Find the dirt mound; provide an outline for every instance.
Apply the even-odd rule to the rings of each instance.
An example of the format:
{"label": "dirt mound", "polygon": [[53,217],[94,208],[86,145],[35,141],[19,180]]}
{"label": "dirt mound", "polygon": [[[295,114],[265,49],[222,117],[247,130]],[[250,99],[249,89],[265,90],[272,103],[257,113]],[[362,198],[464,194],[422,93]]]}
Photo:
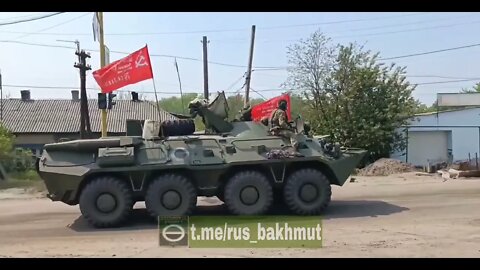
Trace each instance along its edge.
{"label": "dirt mound", "polygon": [[358,171],[358,175],[363,176],[386,176],[391,174],[409,172],[416,170],[413,165],[402,162],[398,160],[385,158],[381,158],[373,163]]}

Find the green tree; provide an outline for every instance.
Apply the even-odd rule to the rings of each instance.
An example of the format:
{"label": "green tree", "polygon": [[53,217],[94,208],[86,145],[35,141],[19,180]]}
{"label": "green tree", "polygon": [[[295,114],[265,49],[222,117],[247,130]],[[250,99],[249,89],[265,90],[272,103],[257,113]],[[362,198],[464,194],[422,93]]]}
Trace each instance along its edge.
{"label": "green tree", "polygon": [[[177,114],[184,114],[188,115],[189,112],[188,105],[191,101],[198,97],[202,97],[197,94],[193,93],[185,93],[182,98],[178,96],[172,96],[167,98],[163,98],[159,100],[159,106],[165,111]],[[202,121],[199,117],[194,118],[195,126],[197,131],[204,129],[204,125]]]}
{"label": "green tree", "polygon": [[9,132],[1,123],[0,125],[0,178],[5,177],[4,173],[9,172],[16,169],[16,161],[14,158],[15,156],[13,151],[14,145],[14,135]]}
{"label": "green tree", "polygon": [[418,102],[417,103],[417,104],[415,112],[416,114],[421,113],[425,113],[430,112],[432,111],[432,107],[429,107],[428,105]]}
{"label": "green tree", "polygon": [[10,158],[12,153],[14,142],[14,135],[9,132],[4,126],[0,124],[0,159],[3,160],[7,158]]}
{"label": "green tree", "polygon": [[480,91],[480,83],[476,83],[473,87],[469,89],[467,88],[465,88],[461,90],[461,93],[479,93]]}
{"label": "green tree", "polygon": [[286,85],[301,90],[307,104],[305,110],[309,115],[313,131],[319,133],[331,135],[335,140],[348,147],[360,147],[369,150],[369,158],[373,160],[383,157],[388,157],[393,150],[402,150],[405,146],[403,135],[395,131],[406,123],[414,115],[417,103],[410,95],[415,88],[406,81],[405,68],[394,65],[386,66],[378,60],[378,53],[373,53],[355,44],[343,45],[332,45],[330,40],[318,30],[308,38],[288,47],[289,73]]}
{"label": "green tree", "polygon": [[183,94],[183,105],[182,102],[182,98],[179,97],[181,96],[172,96],[167,98],[163,98],[159,100],[159,104],[161,108],[169,112],[180,114],[188,114],[189,110],[188,109],[188,104],[198,96],[198,94],[192,93],[185,93],[187,94]]}
{"label": "green tree", "polygon": [[[228,120],[232,120],[238,117],[244,106],[244,96],[240,94],[236,94],[236,95],[229,96],[227,97],[227,101],[229,108]],[[255,98],[250,98],[249,102],[250,106],[254,106],[266,100],[263,99]]]}

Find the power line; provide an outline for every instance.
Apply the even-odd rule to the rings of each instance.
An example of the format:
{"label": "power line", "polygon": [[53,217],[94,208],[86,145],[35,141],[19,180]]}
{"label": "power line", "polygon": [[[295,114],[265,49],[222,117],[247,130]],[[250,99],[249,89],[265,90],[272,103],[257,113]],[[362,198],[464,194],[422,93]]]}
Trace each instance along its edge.
{"label": "power line", "polygon": [[422,13],[404,14],[389,16],[385,16],[369,18],[360,19],[342,20],[338,21],[322,22],[305,24],[287,25],[279,26],[263,27],[259,27],[259,29],[274,29],[289,28],[298,27],[309,26],[322,25],[337,24],[348,23],[353,22],[368,21],[383,19],[388,19],[402,17],[417,15],[428,13],[429,12],[424,12]]}
{"label": "power line", "polygon": [[[166,35],[189,34],[198,34],[202,33],[221,32],[247,31],[249,29],[245,28],[246,29],[236,29],[216,30],[194,31],[169,32],[156,32],[132,33],[134,32],[128,33],[105,33],[104,36],[139,36],[146,35],[144,36],[153,35]],[[64,36],[90,36],[93,34],[87,33],[41,33],[31,32],[11,31],[2,31],[2,33],[19,34],[45,35]]]}
{"label": "power line", "polygon": [[[35,32],[33,33],[40,33],[44,32],[62,25],[64,25],[78,19],[90,14],[92,12],[89,12],[82,14],[73,18],[51,26],[37,31]],[[32,33],[26,33],[14,39],[15,40],[17,40],[28,36],[32,34],[34,34]]]}
{"label": "power line", "polygon": [[228,87],[225,89],[229,89],[233,87],[243,78],[245,78],[245,77],[247,73],[246,71],[245,73],[234,82]]}
{"label": "power line", "polygon": [[402,30],[395,31],[381,32],[367,34],[353,35],[333,36],[331,37],[334,38],[341,38],[360,37],[375,36],[382,35],[395,34],[399,33],[414,32],[428,30],[443,28],[448,28],[457,26],[462,25],[469,25],[473,24],[480,23],[480,21],[474,21],[470,22],[461,23],[453,24],[443,25],[428,27],[418,28]]}
{"label": "power line", "polygon": [[[382,58],[377,59],[379,60],[390,60],[411,57],[424,55],[456,50],[474,47],[480,46],[480,43],[456,47],[424,52],[405,55],[392,57]],[[18,41],[8,40],[0,40],[1,43],[13,43],[27,45],[47,47],[63,48],[70,49],[76,49],[70,46],[49,44],[44,44],[29,42]],[[173,55],[159,54],[150,54],[151,57],[177,58],[180,59],[201,62],[204,60],[198,58],[186,57]],[[260,66],[255,68],[251,71],[262,71],[285,70],[291,67],[286,66],[270,67],[266,66],[264,67]],[[208,63],[218,65],[231,67],[246,68],[247,66],[212,61],[208,61]],[[129,52],[110,50],[111,53],[116,53],[120,54],[129,55]],[[88,51],[99,52],[99,49],[85,49]]]}
{"label": "power line", "polygon": [[[172,58],[176,58],[186,60],[201,62],[203,62],[203,59],[189,57],[185,57],[173,55],[159,54],[150,54],[151,57],[157,57]],[[211,61],[207,61],[208,63],[218,65],[232,67],[245,68],[248,66],[243,65],[239,65],[226,63]],[[131,54],[131,52],[126,52],[120,51],[110,50],[110,52],[115,53],[127,55]],[[88,51],[93,51],[98,52],[98,50],[94,49]],[[259,67],[257,68],[261,68],[263,67]]]}
{"label": "power line", "polygon": [[380,58],[377,60],[389,60],[403,58],[409,57],[418,56],[436,53],[448,51],[456,50],[480,46],[480,43],[475,43],[477,44],[474,44],[462,46],[450,48],[437,50],[411,54],[393,57],[384,58]]}
{"label": "power line", "polygon": [[[431,54],[449,51],[464,49],[474,47],[480,46],[480,43],[475,43],[477,44],[472,44],[468,45],[455,47],[437,50],[430,51],[405,55],[397,56],[393,57],[381,58],[377,59],[383,61],[386,60],[390,60],[403,58],[412,57],[418,56]],[[263,68],[255,71],[270,70],[284,70],[290,68],[287,66],[283,66],[285,67],[277,67]]]}
{"label": "power line", "polygon": [[0,22],[5,21],[9,21],[15,19],[31,18],[33,14],[31,14],[27,15],[17,16],[11,17],[0,19]]}
{"label": "power line", "polygon": [[260,93],[261,92],[254,90],[251,86],[250,89],[251,90],[257,94],[265,100],[267,100],[267,98]]}
{"label": "power line", "polygon": [[[382,29],[395,27],[404,26],[414,25],[417,26],[420,24],[430,23],[439,21],[452,20],[463,18],[467,18],[471,15],[466,15],[468,16],[458,16],[446,18],[440,18],[433,20],[432,19],[417,21],[405,23],[397,24],[383,25],[385,24],[378,26],[363,28],[358,28],[348,29],[347,31],[361,31],[369,30]],[[346,31],[342,31],[342,32],[346,32]]]}
{"label": "power line", "polygon": [[[62,45],[47,44],[28,42],[19,41],[11,40],[0,40],[0,43],[13,43],[27,45],[45,47],[65,48],[68,49],[77,49],[74,47]],[[199,62],[203,62],[203,60],[198,58],[186,57],[174,55],[158,54],[150,54],[151,57],[159,57],[170,58],[174,59],[174,58]],[[244,65],[239,65],[219,62],[211,61],[207,62],[211,64],[224,66],[240,68],[248,68]],[[131,54],[131,52],[127,52],[121,51],[110,50],[111,53],[116,53],[120,54],[127,55]],[[95,52],[99,52],[99,49],[84,49],[87,51]],[[254,67],[258,69],[269,68],[274,68],[272,67],[264,67],[258,66],[260,67]]]}
{"label": "power line", "polygon": [[[72,49],[76,49],[75,47],[62,45],[48,44],[37,43],[11,40],[0,40],[0,43],[12,43],[25,45],[45,47],[59,48]],[[150,54],[151,57],[159,57],[170,58],[174,59],[175,58],[179,59],[195,61],[199,61],[199,62],[203,61],[202,59],[189,57],[184,57],[175,55],[155,54]],[[245,67],[247,66],[240,65],[230,64],[210,61],[207,63],[226,66],[247,68]],[[110,50],[111,53],[115,53],[127,55],[131,54],[131,52],[126,52],[120,51]],[[99,50],[97,49],[84,49],[87,51],[95,52],[99,52]]]}
{"label": "power line", "polygon": [[441,81],[431,82],[417,83],[414,85],[423,85],[436,84],[453,83],[458,82],[475,81],[480,81],[480,78],[474,78],[470,79],[465,79],[457,80]]}
{"label": "power line", "polygon": [[45,47],[57,48],[76,49],[75,47],[61,45],[49,44],[45,44],[29,42],[20,41],[8,40],[0,40],[1,43],[11,43],[27,45]]}
{"label": "power line", "polygon": [[280,66],[278,67],[266,67],[258,69],[258,68],[256,69],[251,70],[253,71],[272,71],[281,70],[285,70],[291,67],[285,66]]}
{"label": "power line", "polygon": [[414,77],[423,78],[433,78],[450,79],[472,79],[474,80],[478,78],[466,77],[454,77],[450,76],[434,75],[407,75],[407,77],[409,77],[416,78]]}
{"label": "power line", "polygon": [[[335,31],[335,33],[349,32],[370,30],[379,29],[389,28],[403,26],[414,25],[418,26],[419,24],[430,23],[438,21],[452,20],[457,19],[469,17],[470,15],[466,16],[460,16],[445,18],[431,19],[412,22],[406,23],[394,24],[386,25],[382,24],[381,26],[368,27],[360,28],[350,28],[346,30],[340,31]],[[229,39],[217,40],[213,39],[212,41],[221,42],[245,42],[250,40],[243,38],[239,38],[241,39],[235,38],[237,39]],[[280,39],[274,40],[276,39],[259,39],[259,42],[268,43],[275,42],[292,41],[296,41],[298,40],[290,39],[286,39],[288,40],[283,39],[279,40]],[[301,39],[300,37],[297,39]]]}
{"label": "power line", "polygon": [[[405,55],[392,57],[382,58],[377,59],[379,60],[390,60],[411,57],[424,55],[456,50],[474,47],[480,46],[480,43],[479,43],[456,47],[437,50],[424,52]],[[0,40],[0,42],[7,43],[14,43],[26,45],[48,47],[64,48],[71,49],[75,49],[74,47],[58,45],[48,44],[42,44],[29,42],[25,42],[12,40]],[[204,60],[198,58],[186,57],[173,55],[159,54],[151,54],[152,57],[179,58],[180,59],[201,62]],[[255,67],[253,71],[279,70],[284,70],[289,68],[288,66],[278,67],[260,67]],[[208,61],[208,63],[218,65],[231,67],[246,68],[246,66],[219,62],[212,61]],[[127,55],[131,53],[127,52],[111,50],[110,52],[115,53]],[[94,49],[86,49],[89,51],[97,52],[100,50]]]}
{"label": "power line", "polygon": [[[336,39],[343,38],[362,37],[375,36],[393,34],[411,32],[421,31],[428,30],[443,28],[448,28],[463,25],[467,25],[480,23],[480,21],[476,21],[466,22],[453,24],[433,26],[429,27],[409,29],[393,31],[379,32],[375,33],[371,33],[357,34],[349,35],[331,36],[331,38]],[[297,42],[300,38],[296,39],[266,40],[258,41],[264,43],[293,42]],[[223,41],[218,40],[216,41],[225,42],[245,42],[249,40],[245,39],[231,39],[229,40],[221,40]],[[351,29],[349,30],[367,30],[367,28],[359,29]],[[384,28],[382,26],[374,28]],[[411,24],[409,23],[404,25]],[[214,41],[216,40],[211,40]]]}
{"label": "power line", "polygon": [[[370,21],[374,20],[387,19],[410,16],[419,15],[424,14],[429,12],[421,12],[419,13],[404,14],[389,16],[385,16],[369,18],[357,19],[335,21],[325,22],[320,22],[304,24],[285,25],[265,27],[258,27],[258,29],[268,30],[273,29],[279,29],[299,27],[321,25],[340,24],[345,23],[365,21]],[[247,31],[251,28],[237,28],[235,29],[224,29],[208,30],[186,31],[160,32],[121,33],[105,33],[106,36],[128,36],[151,35],[167,35],[188,34],[209,33],[230,32],[234,32]],[[90,36],[90,33],[44,33],[26,32],[4,31],[4,33],[28,34],[37,35],[64,35],[73,36],[71,35],[80,36]]]}
{"label": "power line", "polygon": [[56,13],[44,15],[38,17],[27,19],[19,20],[11,22],[4,23],[0,23],[0,26],[10,25],[17,24],[21,23],[34,21],[50,17],[58,15],[63,13],[65,12],[56,12]]}

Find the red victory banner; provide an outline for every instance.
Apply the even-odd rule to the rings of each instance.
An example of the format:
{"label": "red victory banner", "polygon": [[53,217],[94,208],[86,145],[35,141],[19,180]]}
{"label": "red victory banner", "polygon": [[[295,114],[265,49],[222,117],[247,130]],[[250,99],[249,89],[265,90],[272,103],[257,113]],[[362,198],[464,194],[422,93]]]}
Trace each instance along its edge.
{"label": "red victory banner", "polygon": [[153,74],[147,45],[145,47],[127,56],[93,72],[94,77],[101,89],[102,93],[110,93],[122,87],[145,80],[153,78]]}
{"label": "red victory banner", "polygon": [[253,121],[259,121],[266,117],[268,118],[272,115],[271,114],[278,106],[279,101],[283,99],[287,101],[287,109],[286,113],[289,120],[291,119],[291,115],[290,96],[289,94],[284,94],[276,97],[259,104],[252,107],[251,115]]}

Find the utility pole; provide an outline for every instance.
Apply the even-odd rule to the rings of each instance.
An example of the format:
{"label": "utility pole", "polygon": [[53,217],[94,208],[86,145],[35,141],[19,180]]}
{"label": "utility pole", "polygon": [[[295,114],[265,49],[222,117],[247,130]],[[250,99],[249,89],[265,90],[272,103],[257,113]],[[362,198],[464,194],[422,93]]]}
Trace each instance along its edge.
{"label": "utility pole", "polygon": [[80,114],[81,112],[80,119],[81,123],[80,124],[80,138],[85,139],[86,137],[90,137],[91,131],[89,115],[88,110],[88,104],[86,90],[86,71],[91,70],[91,66],[86,64],[86,59],[90,58],[90,54],[86,53],[84,50],[80,50],[80,46],[78,41],[76,41],[77,45],[77,50],[75,54],[79,57],[79,62],[75,63],[74,67],[78,68],[80,72]]}
{"label": "utility pole", "polygon": [[210,41],[207,41],[207,37],[205,36],[203,36],[203,41],[202,39],[203,47],[203,60],[204,78],[204,98],[208,100],[209,96],[208,77],[208,67],[207,48],[207,43]]}
{"label": "utility pole", "polygon": [[253,54],[254,50],[255,30],[255,25],[252,25],[251,41],[250,48],[249,60],[247,73],[246,80],[245,89],[245,93],[244,108],[247,108],[249,103],[249,94],[251,78],[252,70]]}
{"label": "utility pole", "polygon": [[[103,12],[97,12],[97,15],[99,24],[99,28],[100,36],[99,34],[100,52],[100,67],[102,68],[106,65],[105,56],[104,32],[103,23]],[[103,137],[107,137],[107,110],[105,109],[101,109],[101,136]]]}

